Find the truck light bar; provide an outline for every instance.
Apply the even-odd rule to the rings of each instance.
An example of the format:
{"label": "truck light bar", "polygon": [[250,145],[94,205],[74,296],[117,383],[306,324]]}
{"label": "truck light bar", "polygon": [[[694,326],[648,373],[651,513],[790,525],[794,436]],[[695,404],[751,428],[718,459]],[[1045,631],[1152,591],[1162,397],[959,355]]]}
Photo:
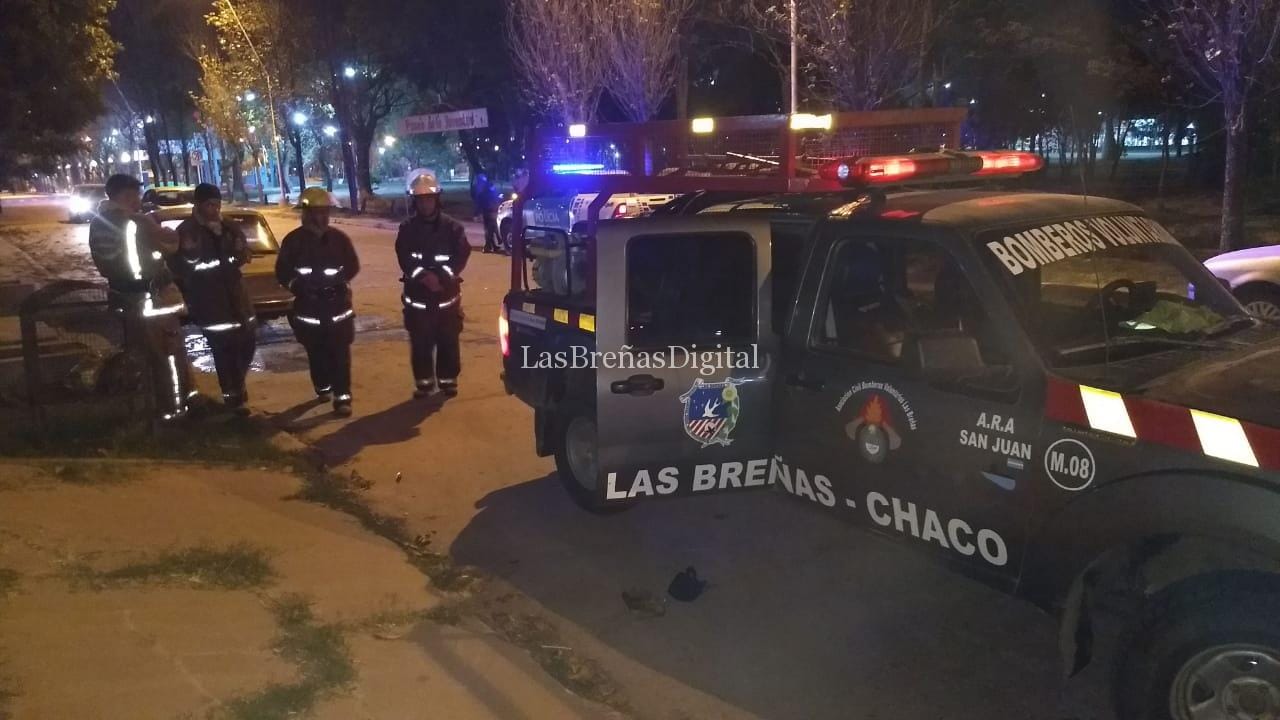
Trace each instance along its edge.
{"label": "truck light bar", "polygon": [[949,152],[944,152],[850,158],[835,161],[820,169],[820,178],[847,186],[859,186],[901,183],[913,180],[974,177],[1013,176],[1041,169],[1044,160],[1032,153],[1013,151],[979,152]]}

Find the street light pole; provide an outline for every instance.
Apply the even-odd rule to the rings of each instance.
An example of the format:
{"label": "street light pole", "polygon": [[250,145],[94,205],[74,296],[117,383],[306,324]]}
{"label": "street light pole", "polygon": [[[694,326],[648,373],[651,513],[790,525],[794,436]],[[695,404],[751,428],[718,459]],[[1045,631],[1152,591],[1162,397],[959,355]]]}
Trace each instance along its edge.
{"label": "street light pole", "polygon": [[280,193],[279,205],[284,208],[289,206],[284,190],[286,186],[284,169],[279,146],[279,135],[271,74],[266,67],[247,33],[231,0],[223,0],[225,1],[245,39],[248,46],[262,70],[266,81],[271,126],[272,146],[276,160]]}

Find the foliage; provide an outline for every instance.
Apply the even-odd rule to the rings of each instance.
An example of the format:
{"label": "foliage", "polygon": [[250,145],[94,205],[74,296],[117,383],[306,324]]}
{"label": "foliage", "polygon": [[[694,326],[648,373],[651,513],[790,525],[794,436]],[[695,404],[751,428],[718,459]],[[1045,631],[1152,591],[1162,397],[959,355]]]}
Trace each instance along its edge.
{"label": "foliage", "polygon": [[117,46],[108,33],[107,20],[115,0],[5,0],[0,32],[0,47],[4,47],[4,58],[0,65],[0,178],[11,175],[20,161],[46,168],[55,157],[75,151],[80,145],[81,128],[94,119],[103,108],[98,86],[113,76],[113,61]]}
{"label": "foliage", "polygon": [[513,62],[523,81],[523,89],[536,110],[564,123],[588,122],[594,120],[605,81],[602,71],[608,64],[608,35],[614,15],[611,4],[588,0],[512,0],[508,22],[508,44]]}
{"label": "foliage", "polygon": [[613,14],[606,33],[608,62],[608,91],[632,121],[644,121],[654,118],[676,85],[681,45],[681,31],[692,9],[692,0],[622,0],[612,5]]}

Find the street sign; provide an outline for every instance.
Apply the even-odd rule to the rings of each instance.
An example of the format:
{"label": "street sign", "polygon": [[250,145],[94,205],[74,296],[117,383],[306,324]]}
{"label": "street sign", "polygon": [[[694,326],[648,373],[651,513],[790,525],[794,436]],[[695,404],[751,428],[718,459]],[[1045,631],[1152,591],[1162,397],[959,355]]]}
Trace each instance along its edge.
{"label": "street sign", "polygon": [[488,114],[485,108],[471,109],[441,113],[410,116],[403,118],[400,122],[400,134],[405,135],[479,129],[488,127]]}

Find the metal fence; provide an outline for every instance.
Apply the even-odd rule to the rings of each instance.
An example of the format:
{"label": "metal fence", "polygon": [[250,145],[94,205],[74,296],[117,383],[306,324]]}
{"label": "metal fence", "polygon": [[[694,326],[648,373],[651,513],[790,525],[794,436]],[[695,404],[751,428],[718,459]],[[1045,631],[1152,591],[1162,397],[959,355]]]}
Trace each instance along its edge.
{"label": "metal fence", "polygon": [[110,309],[106,285],[65,279],[39,288],[22,302],[19,310],[22,344],[24,381],[21,394],[37,426],[44,426],[51,407],[78,404],[113,405],[112,410],[133,417],[146,410],[148,375],[143,357],[128,352],[123,313]]}

